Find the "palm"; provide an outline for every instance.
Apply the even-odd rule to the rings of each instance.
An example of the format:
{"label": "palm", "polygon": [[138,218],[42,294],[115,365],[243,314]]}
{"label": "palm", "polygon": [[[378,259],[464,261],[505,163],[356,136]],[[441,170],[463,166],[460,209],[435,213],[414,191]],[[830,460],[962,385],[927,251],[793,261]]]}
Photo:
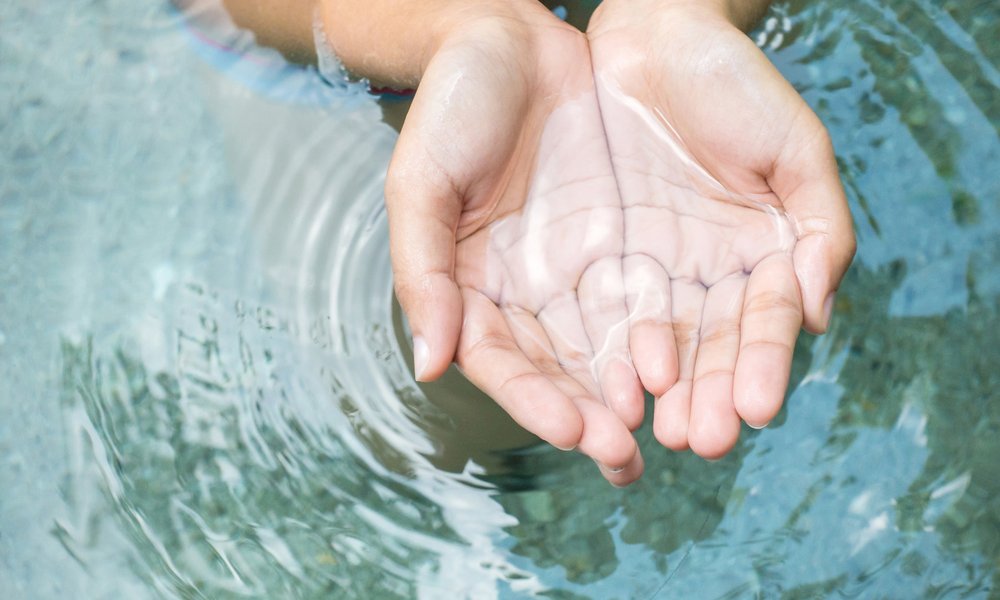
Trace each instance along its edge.
{"label": "palm", "polygon": [[[460,307],[463,316],[455,360],[470,379],[500,403],[523,426],[558,446],[575,446],[606,465],[635,467],[629,473],[604,475],[624,483],[639,475],[641,467],[629,430],[602,399],[635,424],[641,419],[641,387],[628,359],[627,334],[627,316],[621,277],[623,218],[594,89],[587,45],[581,34],[556,22],[530,54],[524,54],[516,40],[487,40],[481,35],[441,51],[427,69],[397,146],[386,194],[406,193],[391,187],[407,173],[418,173],[433,194],[454,204],[453,220],[440,224],[452,237],[451,261],[419,270],[453,276],[459,292],[453,307],[439,297],[434,300],[445,313]],[[398,291],[408,313],[422,308],[404,299],[415,294],[397,278]],[[421,255],[407,248],[393,259],[405,262]],[[428,231],[413,231],[414,239],[426,239]]]}
{"label": "palm", "polygon": [[799,326],[818,332],[825,329],[831,298],[853,254],[853,235],[829,140],[819,120],[751,43],[722,18],[704,18],[702,5],[685,3],[677,13],[636,11],[619,2],[617,14],[604,3],[589,42],[534,4],[520,19],[476,23],[437,52],[427,68],[398,142],[386,185],[397,293],[413,329],[417,377],[428,381],[441,374],[453,358],[470,378],[524,427],[560,448],[575,446],[598,461],[610,482],[627,483],[641,475],[642,462],[629,431],[642,421],[641,383],[658,397],[653,431],[668,448],[690,447],[707,458],[721,456],[736,442],[740,418],[753,425],[765,425],[781,406]]}
{"label": "palm", "polygon": [[815,223],[794,196],[802,174],[783,151],[808,148],[826,133],[807,107],[751,42],[735,28],[706,20],[694,20],[674,29],[669,43],[656,35],[644,40],[640,30],[600,30],[591,35],[596,84],[624,209],[624,274],[631,320],[631,347],[636,369],[647,389],[658,395],[653,428],[659,440],[671,448],[691,447],[706,457],[720,457],[736,442],[741,418],[758,427],[766,424],[781,406],[795,340],[803,317],[801,279],[817,268],[810,241],[802,253],[795,250],[797,240],[816,234]]}
{"label": "palm", "polygon": [[634,427],[641,419],[641,390],[627,354],[627,311],[622,288],[621,261],[623,242],[623,215],[593,92],[563,103],[548,118],[539,139],[536,163],[529,189],[515,210],[493,219],[459,242],[456,278],[460,285],[476,291],[498,306],[520,348],[537,364],[545,364],[550,372],[562,368],[571,378],[558,378],[567,393],[602,398]]}

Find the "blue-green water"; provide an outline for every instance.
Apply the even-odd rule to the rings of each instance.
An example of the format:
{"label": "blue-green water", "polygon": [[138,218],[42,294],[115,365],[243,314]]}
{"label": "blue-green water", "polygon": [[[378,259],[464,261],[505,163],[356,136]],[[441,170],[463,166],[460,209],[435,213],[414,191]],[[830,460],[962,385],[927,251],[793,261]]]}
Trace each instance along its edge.
{"label": "blue-green water", "polygon": [[844,282],[831,334],[800,339],[786,411],[763,432],[746,430],[734,453],[716,464],[657,449],[648,428],[638,432],[648,466],[643,481],[623,491],[606,485],[587,459],[508,439],[512,426],[481,397],[453,373],[442,385],[413,385],[406,336],[392,302],[381,185],[394,137],[369,98],[344,99],[307,72],[280,72],[242,63],[212,67],[167,4],[118,0],[36,3],[15,0],[0,4],[0,598],[566,597],[635,598],[990,597],[1000,577],[1000,5],[979,1],[836,1],[779,3],[754,36],[820,115],[833,136],[859,235],[859,256]]}

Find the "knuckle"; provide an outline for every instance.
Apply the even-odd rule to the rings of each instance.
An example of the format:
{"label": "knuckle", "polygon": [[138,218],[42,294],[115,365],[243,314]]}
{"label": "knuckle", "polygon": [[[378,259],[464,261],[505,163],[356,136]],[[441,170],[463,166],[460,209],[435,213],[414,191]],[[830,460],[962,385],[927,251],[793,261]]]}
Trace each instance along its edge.
{"label": "knuckle", "polygon": [[536,366],[541,374],[551,379],[558,377],[565,376],[566,372],[563,367],[559,362],[553,359],[546,357],[545,359],[536,361]]}
{"label": "knuckle", "polygon": [[801,303],[799,298],[784,291],[767,291],[756,294],[749,299],[744,309],[744,315],[752,315],[764,312],[773,314],[781,312],[781,316],[790,316],[799,317],[801,314]]}
{"label": "knuckle", "polygon": [[535,382],[541,376],[537,373],[529,372],[525,372],[513,376],[502,382],[498,388],[496,400],[502,404],[505,408],[509,403],[510,399],[520,397],[521,394],[516,393],[517,388]]}
{"label": "knuckle", "polygon": [[494,332],[486,332],[461,346],[457,357],[459,366],[464,369],[470,365],[487,364],[492,355],[496,353],[507,353],[519,350],[512,339]]}
{"label": "knuckle", "polygon": [[701,344],[705,345],[736,338],[740,335],[741,329],[741,323],[739,319],[724,319],[708,325],[701,336]]}
{"label": "knuckle", "polygon": [[416,303],[426,299],[430,300],[434,295],[434,287],[436,281],[450,282],[450,274],[442,271],[429,271],[418,275],[398,274],[393,281],[394,290],[398,299],[405,305]]}
{"label": "knuckle", "polygon": [[671,324],[674,335],[674,339],[679,347],[690,347],[699,343],[700,335],[700,331],[699,326],[687,321],[678,321]]}

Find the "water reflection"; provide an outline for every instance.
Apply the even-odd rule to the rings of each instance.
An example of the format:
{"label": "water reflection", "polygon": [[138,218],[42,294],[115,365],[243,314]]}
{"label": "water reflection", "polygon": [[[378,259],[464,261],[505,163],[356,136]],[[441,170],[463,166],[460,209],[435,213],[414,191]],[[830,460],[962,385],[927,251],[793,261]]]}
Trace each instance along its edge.
{"label": "water reflection", "polygon": [[[137,573],[167,594],[315,595],[333,591],[359,597],[369,594],[411,596],[446,589],[476,590],[519,575],[493,547],[492,537],[511,521],[473,474],[502,461],[488,434],[471,444],[460,443],[469,434],[454,425],[465,413],[431,404],[413,383],[396,341],[405,333],[394,328],[384,214],[381,208],[381,178],[394,135],[380,122],[373,101],[355,98],[347,106],[334,96],[327,105],[284,105],[248,93],[237,83],[206,72],[205,84],[240,203],[228,217],[238,240],[239,269],[234,283],[220,289],[209,270],[181,279],[170,266],[161,270],[151,318],[125,335],[129,342],[95,352],[92,338],[63,342],[64,390],[73,431],[87,442],[98,472],[80,469],[72,487],[91,487],[95,473],[140,552]],[[79,523],[59,522],[56,533],[75,556],[87,556],[87,536],[80,536]],[[498,410],[480,395],[461,398],[487,419]],[[513,424],[476,422],[499,436]],[[519,433],[502,441],[519,446],[531,440]],[[521,587],[532,587],[530,574],[520,574]],[[150,354],[163,369],[149,370]],[[437,394],[446,406],[454,392]]]}
{"label": "water reflection", "polygon": [[[137,550],[136,573],[169,596],[237,594],[264,597],[293,593],[298,596],[335,592],[363,598],[371,593],[409,596],[438,589],[447,580],[449,587],[470,590],[505,575],[502,560],[491,566],[488,533],[510,522],[469,474],[451,475],[416,461],[405,445],[395,447],[388,461],[365,443],[349,410],[338,410],[336,398],[342,391],[327,371],[303,369],[281,326],[259,317],[268,311],[230,312],[220,300],[193,286],[186,286],[177,299],[192,312],[177,322],[174,371],[150,373],[140,359],[122,347],[109,356],[95,356],[92,341],[63,343],[65,403],[69,431],[84,463],[97,466],[76,471],[67,488],[67,500],[76,501],[98,476],[101,488]],[[87,517],[81,522],[58,522],[56,531],[72,554],[88,559],[98,542],[86,534]],[[384,465],[400,466],[400,454],[405,456],[409,472],[401,476]],[[461,522],[463,511],[475,511],[477,521]],[[91,504],[93,519],[106,508]],[[444,564],[456,570],[441,580]]]}

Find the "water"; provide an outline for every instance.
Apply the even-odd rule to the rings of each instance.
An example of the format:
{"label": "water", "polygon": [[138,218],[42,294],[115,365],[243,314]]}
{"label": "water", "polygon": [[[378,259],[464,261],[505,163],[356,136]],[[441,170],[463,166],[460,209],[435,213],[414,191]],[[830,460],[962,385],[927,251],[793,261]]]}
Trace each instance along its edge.
{"label": "water", "polygon": [[0,511],[0,596],[5,598],[106,597],[594,597],[988,597],[1000,582],[1000,349],[1000,35],[1000,10],[995,3],[966,1],[802,2],[779,4],[754,36],[830,127],[855,217],[860,253],[842,288],[831,334],[799,340],[788,407],[766,431],[745,431],[734,453],[717,463],[657,450],[648,428],[638,432],[648,466],[643,481],[622,492],[606,486],[587,459],[532,445],[498,413],[477,418],[492,405],[453,373],[440,385],[413,384],[406,331],[393,304],[380,187],[394,138],[372,100],[340,97],[299,72],[261,79],[259,65],[209,66],[167,5],[106,0],[73,4],[10,2],[0,5]]}

